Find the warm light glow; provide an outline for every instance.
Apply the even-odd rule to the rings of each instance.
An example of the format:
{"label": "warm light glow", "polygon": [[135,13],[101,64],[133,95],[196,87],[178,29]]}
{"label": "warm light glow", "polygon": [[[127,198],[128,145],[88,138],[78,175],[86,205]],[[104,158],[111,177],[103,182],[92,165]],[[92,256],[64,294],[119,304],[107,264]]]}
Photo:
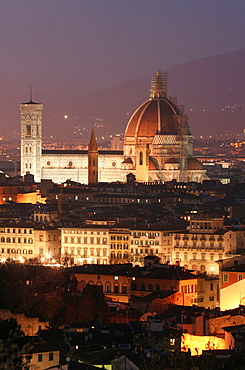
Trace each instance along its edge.
{"label": "warm light glow", "polygon": [[52,256],[48,253],[45,255],[46,259],[50,259],[51,257]]}
{"label": "warm light glow", "polygon": [[20,263],[24,263],[24,261],[25,261],[23,257],[19,257],[19,261]]}
{"label": "warm light glow", "polygon": [[189,348],[191,351],[191,355],[194,356],[201,355],[203,350],[210,350],[225,349],[225,339],[219,338],[215,336],[202,336],[192,335],[185,333],[183,335],[182,333],[181,347],[181,351],[183,352],[187,352]]}

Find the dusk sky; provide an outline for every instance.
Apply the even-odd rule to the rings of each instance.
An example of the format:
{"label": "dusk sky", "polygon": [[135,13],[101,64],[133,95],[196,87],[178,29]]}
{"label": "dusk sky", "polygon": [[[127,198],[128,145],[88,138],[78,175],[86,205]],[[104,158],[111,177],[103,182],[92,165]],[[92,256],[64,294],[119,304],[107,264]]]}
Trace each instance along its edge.
{"label": "dusk sky", "polygon": [[33,85],[34,95],[37,99],[44,94],[59,94],[73,92],[91,92],[152,73],[157,69],[164,69],[193,60],[213,55],[225,53],[244,48],[245,22],[244,23],[245,0],[96,0],[0,0],[0,34],[1,62],[0,81],[5,90],[0,93],[6,97],[13,93],[23,100],[28,99],[29,86]]}

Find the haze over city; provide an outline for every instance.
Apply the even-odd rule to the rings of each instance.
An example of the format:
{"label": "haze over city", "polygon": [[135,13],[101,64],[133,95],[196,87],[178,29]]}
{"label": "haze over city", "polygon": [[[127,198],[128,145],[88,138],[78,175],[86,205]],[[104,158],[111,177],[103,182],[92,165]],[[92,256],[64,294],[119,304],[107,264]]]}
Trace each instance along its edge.
{"label": "haze over city", "polygon": [[177,98],[179,104],[184,104],[194,136],[219,136],[222,132],[231,129],[238,133],[243,131],[244,113],[244,61],[245,57],[244,44],[244,27],[243,16],[245,8],[243,1],[211,1],[199,2],[191,0],[170,2],[142,0],[138,1],[85,1],[10,0],[2,1],[0,6],[1,48],[1,86],[0,121],[2,134],[11,134],[19,131],[19,104],[29,100],[29,89],[31,84],[33,92],[33,100],[44,104],[44,132],[46,136],[54,135],[59,137],[77,135],[78,129],[85,129],[80,138],[87,138],[93,121],[102,124],[103,128],[100,139],[110,133],[114,134],[123,132],[129,117],[139,104],[148,99],[151,77],[157,69],[168,70],[168,94]]}

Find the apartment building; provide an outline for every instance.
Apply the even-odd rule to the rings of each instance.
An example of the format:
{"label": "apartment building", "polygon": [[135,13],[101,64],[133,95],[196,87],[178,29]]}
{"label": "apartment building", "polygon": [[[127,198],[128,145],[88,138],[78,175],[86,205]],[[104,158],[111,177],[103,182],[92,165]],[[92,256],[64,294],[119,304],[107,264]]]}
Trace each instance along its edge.
{"label": "apartment building", "polygon": [[178,232],[172,233],[172,260],[174,263],[178,262],[187,268],[197,271],[218,275],[219,273],[219,266],[217,261],[244,250],[245,240],[245,232],[237,229],[229,229],[225,228],[223,218],[197,218],[190,220],[190,229],[183,232]]}
{"label": "apartment building", "polygon": [[58,259],[60,256],[60,230],[56,227],[29,221],[19,221],[13,222],[2,223],[0,226],[0,252],[1,260],[3,261],[7,259],[23,262],[36,258],[43,260]]}
{"label": "apartment building", "polygon": [[61,228],[61,253],[63,258],[70,259],[70,263],[80,265],[89,263],[90,264],[110,264],[110,240],[109,233],[111,226],[116,222],[114,221],[87,220],[86,223],[80,224],[76,226],[67,226]]}

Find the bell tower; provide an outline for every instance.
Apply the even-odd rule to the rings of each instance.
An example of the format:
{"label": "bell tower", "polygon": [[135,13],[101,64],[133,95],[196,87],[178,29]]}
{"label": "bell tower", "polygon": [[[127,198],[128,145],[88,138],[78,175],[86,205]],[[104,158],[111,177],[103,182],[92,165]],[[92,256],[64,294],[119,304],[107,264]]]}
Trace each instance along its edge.
{"label": "bell tower", "polygon": [[32,102],[32,98],[30,95],[30,102],[20,104],[21,120],[21,176],[23,176],[28,172],[34,175],[35,182],[41,182],[41,167],[42,145],[42,118],[43,104]]}
{"label": "bell tower", "polygon": [[98,183],[98,148],[96,139],[94,131],[94,127],[93,125],[91,135],[90,142],[88,146],[88,184],[94,184]]}

